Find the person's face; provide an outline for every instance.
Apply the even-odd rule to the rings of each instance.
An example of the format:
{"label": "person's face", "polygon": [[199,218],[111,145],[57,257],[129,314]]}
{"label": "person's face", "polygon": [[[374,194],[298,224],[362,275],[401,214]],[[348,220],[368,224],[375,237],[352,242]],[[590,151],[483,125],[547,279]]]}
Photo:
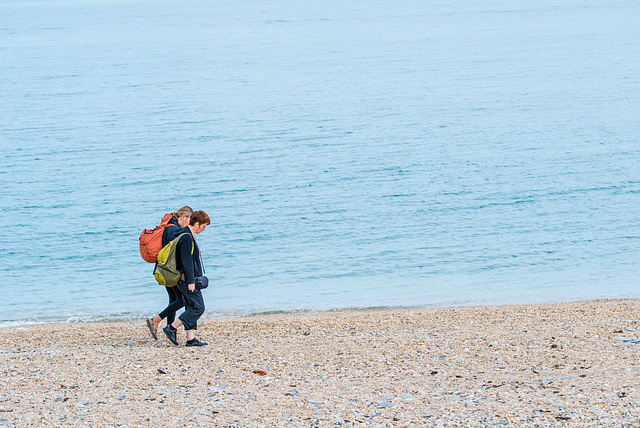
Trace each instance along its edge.
{"label": "person's face", "polygon": [[206,229],[206,224],[201,224],[197,222],[193,225],[193,231],[195,234],[199,234]]}
{"label": "person's face", "polygon": [[180,227],[185,227],[189,225],[190,216],[182,215],[178,220]]}

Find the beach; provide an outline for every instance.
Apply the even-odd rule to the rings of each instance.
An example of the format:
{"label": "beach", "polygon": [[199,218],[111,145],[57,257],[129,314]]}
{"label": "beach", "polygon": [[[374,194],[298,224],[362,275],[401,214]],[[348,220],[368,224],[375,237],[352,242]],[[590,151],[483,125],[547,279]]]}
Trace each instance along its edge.
{"label": "beach", "polygon": [[63,323],[5,327],[0,330],[0,426],[174,427],[225,426],[257,427],[374,426],[380,427],[589,426],[634,427],[640,425],[639,362],[640,343],[634,341],[640,334],[640,300],[626,299],[549,304],[412,309],[408,308],[273,314],[201,320],[197,337],[210,345],[203,348],[184,347],[184,330],[179,332],[180,347],[168,343],[161,331],[155,342],[141,319],[135,322]]}

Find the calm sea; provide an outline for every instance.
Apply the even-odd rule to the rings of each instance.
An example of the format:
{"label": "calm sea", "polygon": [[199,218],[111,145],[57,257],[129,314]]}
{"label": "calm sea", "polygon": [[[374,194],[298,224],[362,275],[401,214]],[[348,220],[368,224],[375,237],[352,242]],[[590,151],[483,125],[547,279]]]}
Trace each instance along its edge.
{"label": "calm sea", "polygon": [[166,305],[166,291],[152,280],[152,266],[138,256],[140,230],[155,226],[164,214],[185,205],[207,211],[213,224],[198,237],[211,285],[205,292],[208,316],[232,316],[263,312],[394,306],[432,306],[543,302],[640,296],[640,58],[639,3],[634,0],[451,1],[305,0],[232,1],[200,0],[3,0],[0,4],[0,198],[5,227],[0,237],[0,324],[73,320],[136,319],[156,313]]}

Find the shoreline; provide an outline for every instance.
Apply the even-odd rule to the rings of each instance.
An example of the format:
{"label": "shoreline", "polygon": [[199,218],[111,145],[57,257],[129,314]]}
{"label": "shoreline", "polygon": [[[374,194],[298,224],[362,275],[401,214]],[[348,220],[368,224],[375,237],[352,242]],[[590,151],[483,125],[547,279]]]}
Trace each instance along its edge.
{"label": "shoreline", "polygon": [[[575,299],[571,298],[545,301],[521,302],[501,302],[497,303],[477,302],[446,303],[429,305],[402,305],[355,307],[340,307],[325,309],[295,309],[269,310],[254,312],[233,311],[229,312],[205,312],[202,319],[240,319],[261,316],[315,313],[328,313],[382,311],[426,310],[462,308],[528,306],[563,304],[598,301],[619,301],[636,300],[640,301],[640,297],[597,297],[599,298]],[[135,314],[127,312],[117,314],[83,315],[77,315],[71,316],[66,319],[38,320],[29,319],[0,321],[0,329],[7,328],[22,327],[38,325],[63,324],[71,324],[120,323],[137,322],[147,316],[153,316],[152,312]]]}
{"label": "shoreline", "polygon": [[167,344],[161,331],[157,342],[152,339],[143,321],[56,323],[0,327],[0,365],[4,371],[0,384],[0,426],[216,426],[445,426],[637,426],[640,422],[640,390],[636,380],[640,374],[640,344],[627,340],[640,337],[640,298],[522,305],[460,306],[437,308],[394,308],[267,314],[230,318],[208,318],[201,321],[197,336],[210,344],[200,349],[184,348],[184,331],[179,332],[180,347]]}

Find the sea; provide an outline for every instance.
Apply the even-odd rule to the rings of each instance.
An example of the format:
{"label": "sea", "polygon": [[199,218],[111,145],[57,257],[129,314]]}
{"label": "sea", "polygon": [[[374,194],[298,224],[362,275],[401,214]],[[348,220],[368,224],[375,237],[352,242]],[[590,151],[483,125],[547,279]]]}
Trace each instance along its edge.
{"label": "sea", "polygon": [[153,279],[153,267],[139,255],[139,233],[158,225],[163,215],[186,205],[208,213],[212,224],[197,237],[210,285],[204,292],[207,317],[233,317],[264,313],[354,309],[519,304],[640,297],[640,3],[634,0],[396,0],[1,0],[0,7],[0,206],[5,223],[0,238],[0,325],[144,319],[161,311],[168,301],[166,290]]}

